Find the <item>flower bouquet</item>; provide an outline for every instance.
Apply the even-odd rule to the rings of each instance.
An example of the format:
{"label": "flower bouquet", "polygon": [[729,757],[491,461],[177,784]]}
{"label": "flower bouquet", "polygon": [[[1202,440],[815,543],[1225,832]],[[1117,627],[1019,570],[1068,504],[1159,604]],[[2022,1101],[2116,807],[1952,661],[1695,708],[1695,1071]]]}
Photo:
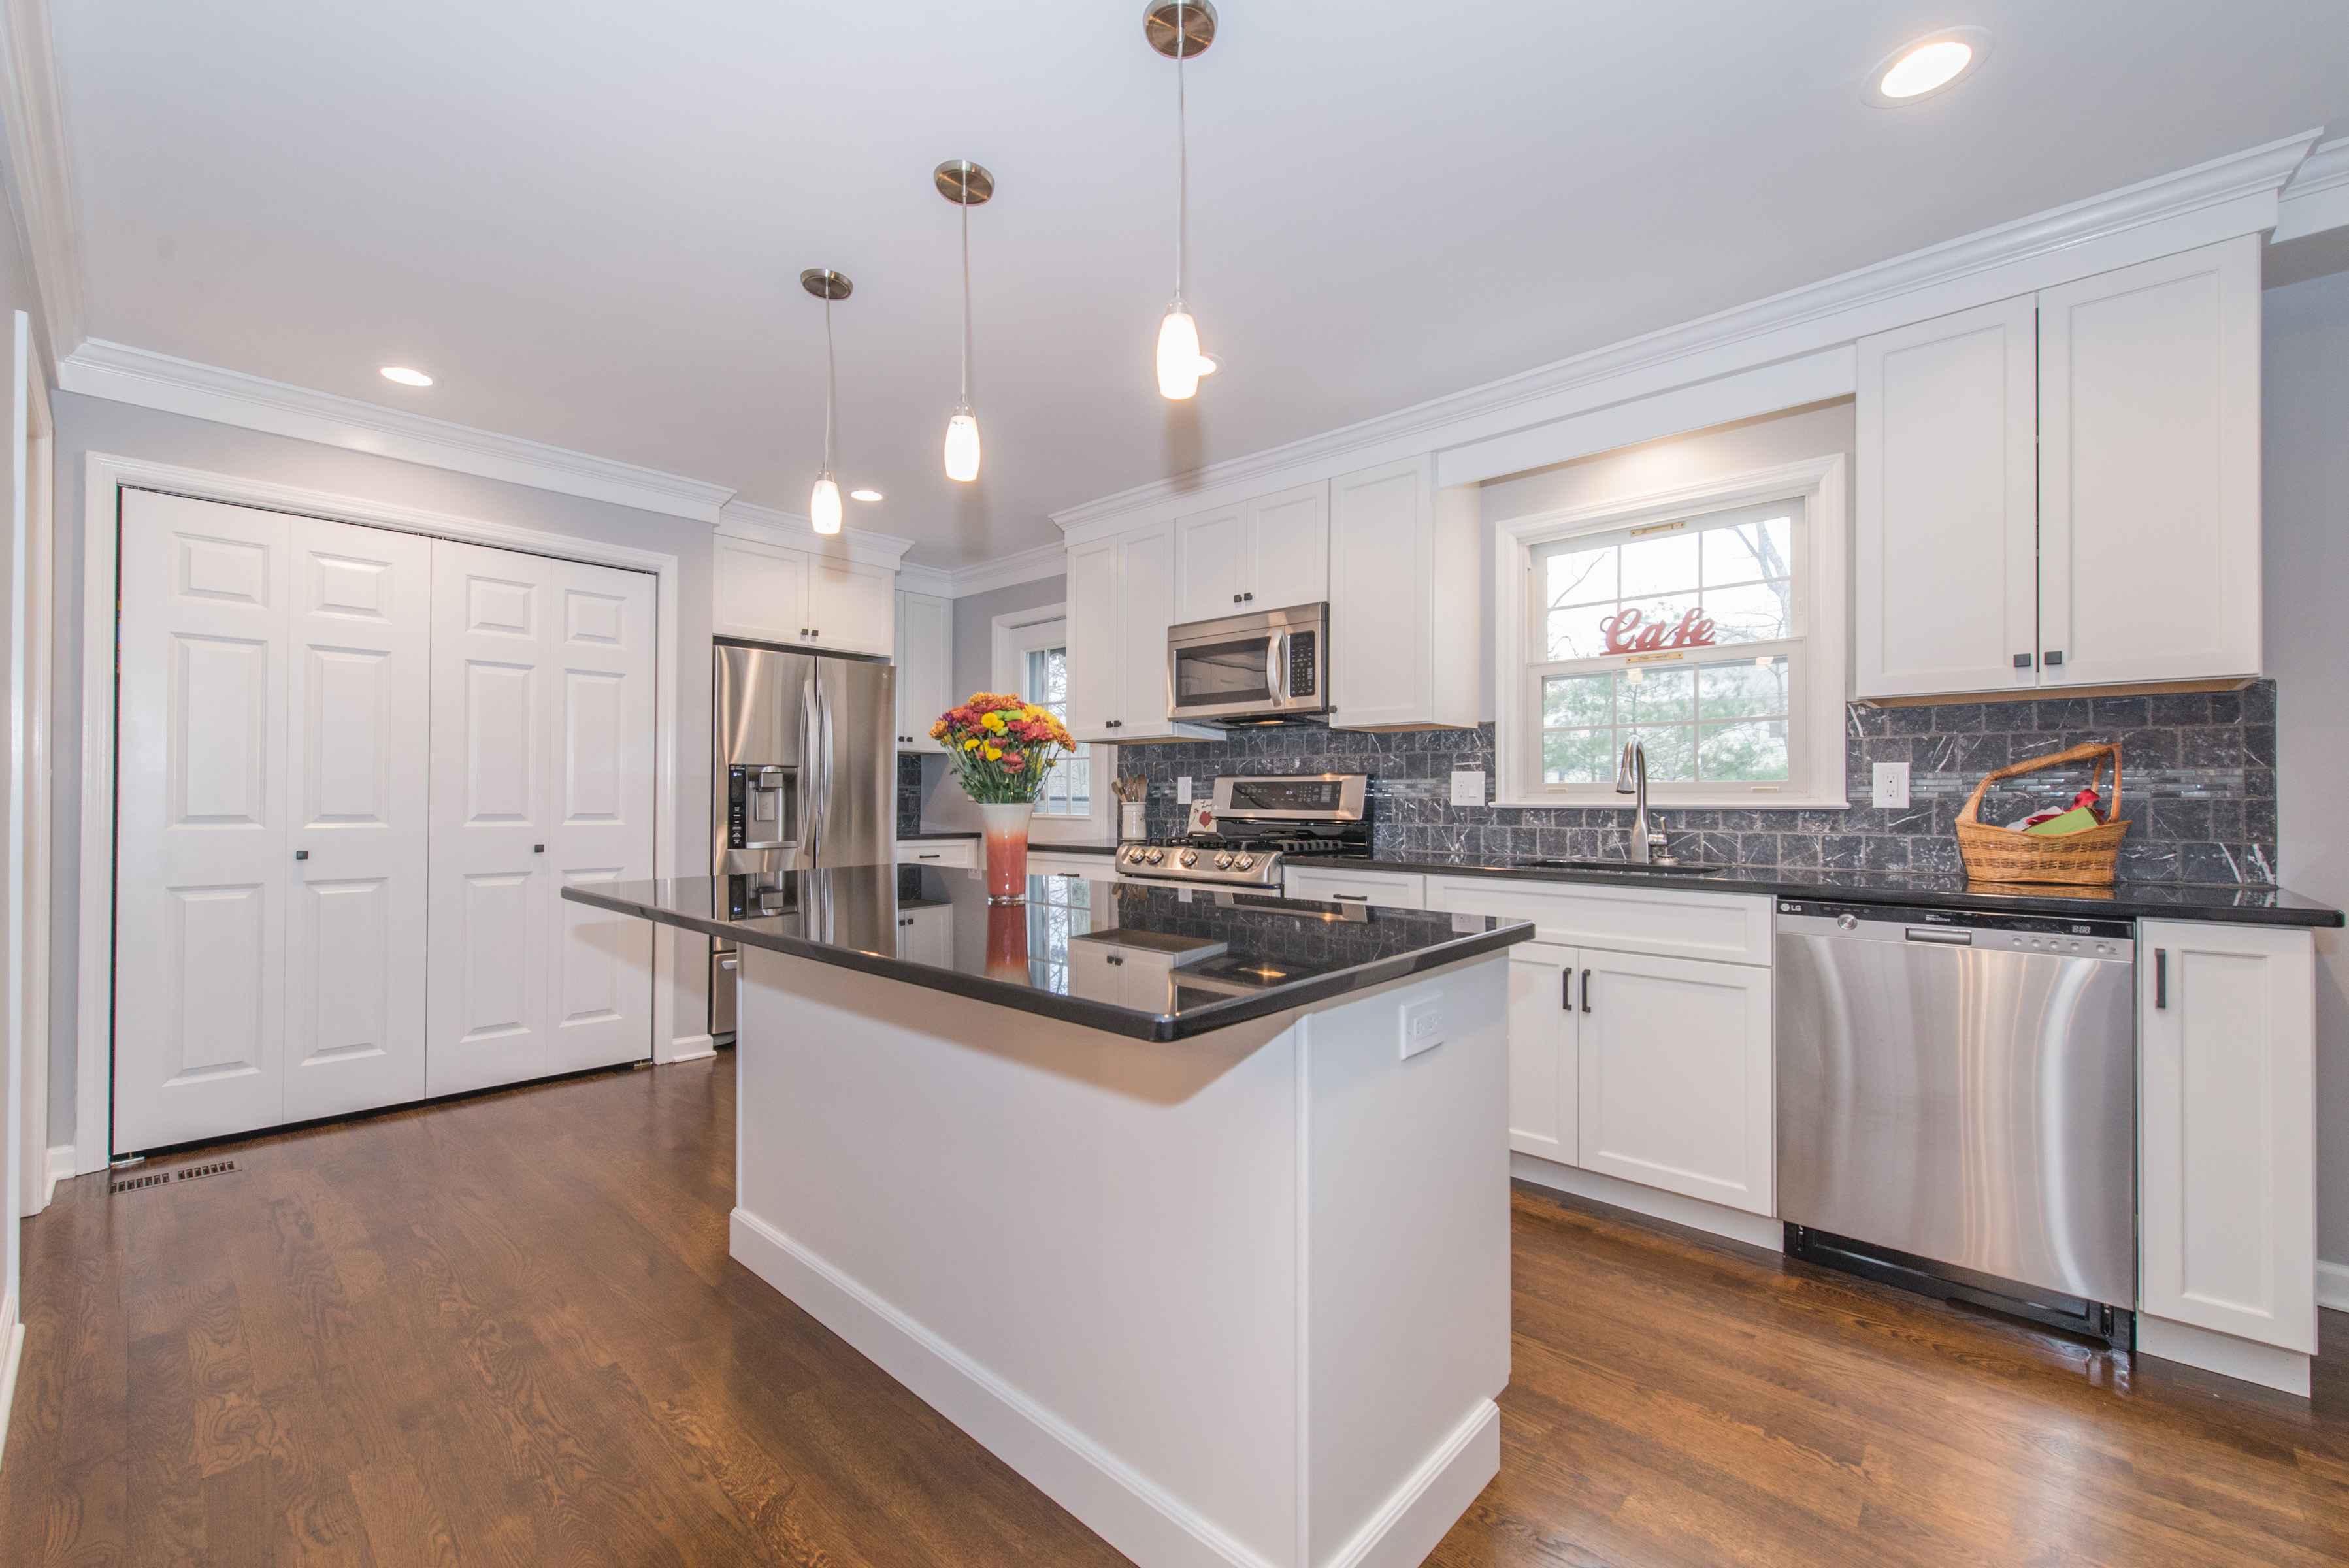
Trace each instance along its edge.
{"label": "flower bouquet", "polygon": [[928,734],[943,744],[960,787],[979,807],[986,830],[989,901],[1013,903],[1025,895],[1029,820],[1051,769],[1075,744],[1063,725],[1048,711],[1012,695],[981,692],[940,717]]}

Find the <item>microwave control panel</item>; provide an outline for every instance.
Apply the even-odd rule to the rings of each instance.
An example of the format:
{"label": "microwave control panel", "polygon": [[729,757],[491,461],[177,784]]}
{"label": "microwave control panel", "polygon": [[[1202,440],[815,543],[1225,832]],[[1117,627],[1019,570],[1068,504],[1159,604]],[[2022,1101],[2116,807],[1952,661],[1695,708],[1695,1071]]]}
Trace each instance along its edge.
{"label": "microwave control panel", "polygon": [[1318,632],[1301,631],[1292,634],[1288,643],[1287,690],[1290,698],[1318,696],[1316,687]]}

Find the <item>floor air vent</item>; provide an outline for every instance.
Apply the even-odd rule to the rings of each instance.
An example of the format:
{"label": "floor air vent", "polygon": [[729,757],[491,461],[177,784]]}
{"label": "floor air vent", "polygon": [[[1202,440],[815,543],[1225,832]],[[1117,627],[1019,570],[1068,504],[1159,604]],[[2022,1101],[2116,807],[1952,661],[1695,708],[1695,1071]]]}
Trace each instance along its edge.
{"label": "floor air vent", "polygon": [[150,1172],[122,1177],[110,1181],[109,1189],[109,1195],[152,1189],[237,1171],[238,1167],[234,1160],[222,1160],[161,1171]]}

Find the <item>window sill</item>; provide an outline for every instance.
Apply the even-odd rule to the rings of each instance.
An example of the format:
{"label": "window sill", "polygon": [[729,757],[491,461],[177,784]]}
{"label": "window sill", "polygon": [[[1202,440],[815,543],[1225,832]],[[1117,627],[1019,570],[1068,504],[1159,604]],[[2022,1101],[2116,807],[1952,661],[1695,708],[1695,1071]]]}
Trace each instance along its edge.
{"label": "window sill", "polygon": [[[1852,807],[1844,792],[1820,796],[1762,795],[1745,794],[1713,796],[1663,796],[1651,792],[1647,804],[1651,813],[1688,810],[1846,810]],[[1492,805],[1503,809],[1565,809],[1630,811],[1633,808],[1631,797],[1609,792],[1605,794],[1575,796],[1545,794],[1496,796]]]}

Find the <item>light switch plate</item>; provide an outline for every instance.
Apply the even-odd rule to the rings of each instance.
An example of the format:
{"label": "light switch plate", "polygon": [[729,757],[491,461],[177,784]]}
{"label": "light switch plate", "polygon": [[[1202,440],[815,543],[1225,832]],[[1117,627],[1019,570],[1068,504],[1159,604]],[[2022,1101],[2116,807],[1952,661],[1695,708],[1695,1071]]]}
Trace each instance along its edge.
{"label": "light switch plate", "polygon": [[1444,1044],[1445,1026],[1442,996],[1428,996],[1404,1004],[1400,1010],[1401,1028],[1400,1059],[1406,1059]]}
{"label": "light switch plate", "polygon": [[1193,799],[1193,783],[1191,776],[1179,776],[1176,780],[1176,800],[1178,804],[1189,804]]}
{"label": "light switch plate", "polygon": [[1486,773],[1480,769],[1455,769],[1451,773],[1450,805],[1481,807],[1486,804],[1485,793]]}
{"label": "light switch plate", "polygon": [[1872,804],[1878,808],[1907,808],[1910,803],[1909,764],[1880,762],[1873,765],[1872,779]]}

